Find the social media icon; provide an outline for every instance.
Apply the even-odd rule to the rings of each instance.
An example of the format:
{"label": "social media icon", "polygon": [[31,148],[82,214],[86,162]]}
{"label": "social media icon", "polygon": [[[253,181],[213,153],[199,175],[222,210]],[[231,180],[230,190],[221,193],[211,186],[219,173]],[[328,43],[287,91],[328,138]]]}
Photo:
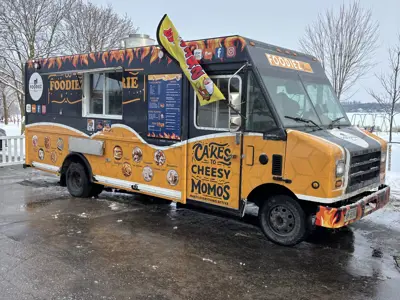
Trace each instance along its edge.
{"label": "social media icon", "polygon": [[198,61],[201,60],[203,57],[203,50],[201,49],[195,49],[194,51],[194,55],[197,61],[198,59]]}
{"label": "social media icon", "polygon": [[46,105],[42,105],[42,114],[46,114]]}
{"label": "social media icon", "polygon": [[228,47],[227,50],[227,56],[228,58],[232,58],[236,56],[236,48],[234,47]]}
{"label": "social media icon", "polygon": [[36,113],[36,105],[34,104],[32,104],[32,113]]}
{"label": "social media icon", "polygon": [[32,108],[31,104],[26,104],[26,111],[27,113],[31,113],[32,109]]}
{"label": "social media icon", "polygon": [[221,47],[222,48],[217,48],[216,50],[216,54],[217,58],[221,59],[224,58],[225,53],[225,49]]}
{"label": "social media icon", "polygon": [[204,59],[207,60],[212,60],[213,56],[213,52],[212,49],[207,48],[207,49],[204,50]]}
{"label": "social media icon", "polygon": [[37,113],[40,114],[41,114],[41,105],[37,105]]}

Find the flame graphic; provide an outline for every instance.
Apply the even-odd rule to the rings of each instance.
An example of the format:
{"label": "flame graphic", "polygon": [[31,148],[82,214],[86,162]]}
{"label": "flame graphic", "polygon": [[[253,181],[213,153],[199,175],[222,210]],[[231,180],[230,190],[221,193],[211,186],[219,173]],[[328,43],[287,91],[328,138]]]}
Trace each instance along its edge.
{"label": "flame graphic", "polygon": [[112,62],[115,58],[116,62],[122,61],[120,62],[124,62],[125,52],[125,50],[113,50],[108,53],[110,54],[109,61]]}
{"label": "flame graphic", "polygon": [[56,60],[58,68],[59,70],[62,66],[62,58],[61,57],[57,57]]}
{"label": "flame graphic", "polygon": [[172,60],[168,55],[167,60],[168,61],[167,64],[168,66],[172,61]]}
{"label": "flame graphic", "polygon": [[107,64],[108,56],[109,58],[109,53],[108,52],[104,52],[102,55],[102,61],[105,66]]}
{"label": "flame graphic", "polygon": [[186,43],[189,48],[190,48],[192,52],[193,51],[196,49],[205,49],[206,45],[205,47],[205,42],[202,40],[199,41],[191,41]]}
{"label": "flame graphic", "polygon": [[[157,60],[160,50],[160,48],[155,46],[152,46],[152,48],[150,60],[150,64],[151,64],[155,61]],[[160,58],[159,61],[161,60]]]}
{"label": "flame graphic", "polygon": [[131,63],[134,59],[134,53],[133,49],[127,49],[126,52],[126,56],[127,60],[129,58],[128,64],[130,65]]}
{"label": "flame graphic", "polygon": [[78,62],[79,60],[79,56],[78,55],[74,55],[72,61],[73,66],[76,67],[77,67]]}
{"label": "flame graphic", "polygon": [[241,47],[241,51],[243,51],[246,45],[246,41],[241,37],[237,36],[235,37],[229,37],[225,38],[224,45],[226,48],[231,47],[238,47],[240,43]]}
{"label": "flame graphic", "polygon": [[96,61],[95,53],[90,53],[89,56],[91,60],[95,63]]}
{"label": "flame graphic", "polygon": [[86,54],[83,54],[81,55],[80,56],[80,62],[82,66],[84,64],[87,65],[89,64],[88,57],[90,55]]}
{"label": "flame graphic", "polygon": [[141,56],[141,60],[143,63],[143,59],[147,57],[149,55],[151,48],[152,47],[145,47],[141,49],[143,50]]}

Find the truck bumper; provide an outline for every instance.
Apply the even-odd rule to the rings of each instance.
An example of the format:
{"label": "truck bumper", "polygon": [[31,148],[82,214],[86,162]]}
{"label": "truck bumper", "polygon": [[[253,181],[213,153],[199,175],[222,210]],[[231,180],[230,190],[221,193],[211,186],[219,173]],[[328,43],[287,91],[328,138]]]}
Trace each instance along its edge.
{"label": "truck bumper", "polygon": [[337,208],[334,208],[326,206],[318,206],[316,216],[315,225],[330,228],[339,228],[347,225],[352,223],[377,210],[385,206],[389,202],[390,190],[390,186],[382,186],[378,191],[372,192],[354,203]]}

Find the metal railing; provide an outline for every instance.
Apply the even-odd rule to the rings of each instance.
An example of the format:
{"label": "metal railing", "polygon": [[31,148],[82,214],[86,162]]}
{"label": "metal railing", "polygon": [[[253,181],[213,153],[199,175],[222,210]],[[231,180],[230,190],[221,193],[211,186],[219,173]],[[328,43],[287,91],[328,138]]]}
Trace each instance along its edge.
{"label": "metal railing", "polygon": [[23,164],[25,160],[25,136],[0,136],[0,167],[6,166],[13,165]]}

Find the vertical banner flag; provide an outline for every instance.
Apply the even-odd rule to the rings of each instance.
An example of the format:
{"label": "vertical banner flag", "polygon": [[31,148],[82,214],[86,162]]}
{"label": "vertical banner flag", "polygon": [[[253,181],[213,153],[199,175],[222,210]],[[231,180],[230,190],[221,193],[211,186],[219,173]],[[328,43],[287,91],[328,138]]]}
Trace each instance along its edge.
{"label": "vertical banner flag", "polygon": [[187,46],[186,42],[182,40],[173,24],[167,15],[165,15],[158,25],[157,36],[158,42],[164,49],[167,52],[177,61],[196,92],[198,98],[201,106],[220,100],[225,100],[224,96],[219,89],[206,73],[194,56],[189,46]]}

